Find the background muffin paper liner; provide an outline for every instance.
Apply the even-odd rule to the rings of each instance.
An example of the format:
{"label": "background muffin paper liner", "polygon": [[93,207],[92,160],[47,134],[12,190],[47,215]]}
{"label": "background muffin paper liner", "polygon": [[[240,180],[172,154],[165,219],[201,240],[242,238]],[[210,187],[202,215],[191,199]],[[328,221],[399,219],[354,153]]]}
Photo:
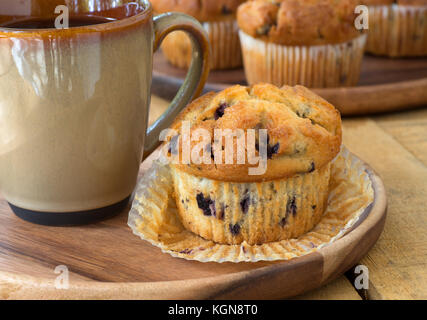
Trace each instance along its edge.
{"label": "background muffin paper liner", "polygon": [[361,66],[366,40],[366,35],[362,35],[346,42],[334,44],[307,46],[289,46],[268,42],[254,38],[240,30],[240,36],[246,77],[249,84],[252,85],[261,82],[271,83],[277,86],[290,85],[303,85],[307,87],[314,88],[349,86],[353,86],[357,84],[360,76]]}
{"label": "background muffin paper liner", "polygon": [[[227,69],[241,67],[243,63],[242,60],[241,50],[237,23],[235,19],[227,19],[227,20],[212,22],[201,22],[208,35],[211,51],[211,59],[210,66],[213,70],[218,69]],[[188,35],[182,31],[175,31],[167,36],[164,40],[161,46],[164,54],[167,59],[171,64],[181,68],[188,68],[191,62],[192,56],[192,44]]]}
{"label": "background muffin paper liner", "polygon": [[298,238],[267,243],[260,245],[250,245],[244,242],[239,245],[218,244],[200,237],[184,228],[179,219],[175,202],[172,196],[173,185],[169,167],[156,160],[139,181],[134,200],[129,216],[128,224],[136,235],[158,247],[164,252],[176,257],[203,262],[246,262],[287,260],[305,255],[330,244],[341,237],[353,227],[365,210],[374,201],[374,191],[364,163],[343,147],[340,154],[332,161],[330,191],[327,208],[320,222],[314,229]]}
{"label": "background muffin paper liner", "polygon": [[369,6],[369,33],[366,50],[371,53],[381,55],[387,55],[391,57],[414,56],[420,56],[427,55],[427,3],[423,6],[386,5]]}

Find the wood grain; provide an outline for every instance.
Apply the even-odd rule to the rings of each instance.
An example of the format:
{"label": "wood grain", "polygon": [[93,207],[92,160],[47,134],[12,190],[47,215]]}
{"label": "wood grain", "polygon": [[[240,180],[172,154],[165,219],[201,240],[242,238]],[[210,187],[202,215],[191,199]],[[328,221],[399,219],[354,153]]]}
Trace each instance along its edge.
{"label": "wood grain", "polygon": [[[343,115],[360,115],[410,109],[427,103],[427,59],[391,59],[375,57],[367,55],[363,60],[361,76],[358,86],[354,87],[344,88],[312,89],[317,93],[335,105]],[[159,51],[154,57],[154,69],[153,92],[160,95],[172,99],[182,82],[185,75],[185,70],[173,67],[166,60]],[[243,69],[223,71],[212,71],[205,87],[205,91],[220,91],[234,84],[246,84]]]}
{"label": "wood grain", "polygon": [[[427,150],[422,147],[426,142],[425,127],[418,128],[417,133],[412,133],[412,138],[408,139],[406,133],[407,128],[414,122],[425,121],[425,110],[413,113],[415,119],[409,120],[412,116],[397,114],[384,118],[345,120],[344,125],[344,143],[353,151],[371,164],[377,170],[384,180],[389,198],[389,212],[384,232],[376,245],[361,262],[369,268],[370,274],[370,288],[368,292],[370,299],[427,299],[427,234],[426,204],[427,196],[427,168],[424,162],[413,155],[422,154],[421,158],[425,159]],[[421,148],[412,139],[421,140]],[[421,113],[424,117],[416,120]],[[406,121],[400,119],[407,117]],[[400,129],[395,128],[400,125]]]}
{"label": "wood grain", "polygon": [[[386,204],[384,187],[378,176],[370,172],[375,192],[375,200],[373,206],[369,208],[366,218],[358,227],[334,243],[311,254],[284,262],[234,263],[203,263],[174,258],[155,247],[133,235],[126,223],[128,210],[124,211],[114,218],[94,225],[69,228],[48,227],[31,224],[14,217],[5,200],[0,198],[0,297],[15,299],[19,298],[82,299],[106,298],[129,299],[251,299],[282,298],[294,296],[328,283],[342,274],[363,257],[376,241],[384,225]],[[66,265],[70,271],[70,288],[66,290],[59,290],[54,287],[55,267],[59,265]],[[150,168],[149,157],[141,168],[141,173]]]}
{"label": "wood grain", "polygon": [[410,112],[387,115],[375,118],[376,123],[386,132],[391,135],[394,139],[418,159],[427,167],[427,109],[422,109],[420,110],[414,110]]}
{"label": "wood grain", "polygon": [[352,285],[345,276],[342,276],[337,279],[322,287],[308,292],[308,293],[292,298],[298,300],[360,300],[362,299]]}
{"label": "wood grain", "polygon": [[334,105],[344,115],[362,115],[410,109],[427,103],[427,78],[416,80],[374,85],[345,88],[331,89],[312,89],[318,94]]}

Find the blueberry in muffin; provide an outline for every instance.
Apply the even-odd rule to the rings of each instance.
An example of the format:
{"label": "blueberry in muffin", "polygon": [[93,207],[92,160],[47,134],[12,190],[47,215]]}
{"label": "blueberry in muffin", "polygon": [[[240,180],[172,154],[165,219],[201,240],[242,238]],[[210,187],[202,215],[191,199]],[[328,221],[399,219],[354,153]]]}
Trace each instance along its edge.
{"label": "blueberry in muffin", "polygon": [[[249,244],[259,244],[297,237],[313,228],[320,220],[327,204],[331,162],[340,151],[341,141],[341,121],[339,113],[333,106],[303,86],[279,88],[269,84],[259,84],[249,87],[236,85],[218,93],[210,93],[196,100],[187,107],[176,120],[171,128],[178,132],[171,140],[178,160],[171,164],[174,187],[174,195],[182,223],[188,229],[206,239],[225,244],[239,244],[245,241]],[[226,161],[225,140],[216,138],[215,132],[228,130],[243,130],[246,140],[244,147],[246,154],[244,163],[238,163],[239,153],[234,151],[231,163]],[[210,161],[199,163],[183,163],[186,153],[184,145],[187,137],[182,137],[184,123],[190,123],[191,138],[189,143],[192,149],[204,142],[201,153],[208,152]],[[266,166],[260,174],[249,174],[250,170],[260,165],[248,162],[250,148],[261,159],[261,154],[265,155]],[[196,140],[193,135],[201,129],[209,133],[210,140]],[[258,132],[253,139],[249,139],[249,130]],[[237,138],[233,140],[233,151],[238,149]],[[261,139],[261,131],[266,133],[266,139]]]}

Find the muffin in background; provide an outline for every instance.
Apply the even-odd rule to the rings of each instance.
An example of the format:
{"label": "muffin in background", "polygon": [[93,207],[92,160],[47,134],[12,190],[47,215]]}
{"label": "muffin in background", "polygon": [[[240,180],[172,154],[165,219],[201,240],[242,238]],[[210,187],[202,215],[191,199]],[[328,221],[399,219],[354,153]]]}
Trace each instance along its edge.
{"label": "muffin in background", "polygon": [[[236,11],[238,6],[247,0],[151,0],[155,13],[174,12],[180,12],[185,13],[194,17],[200,21],[207,32],[211,46],[211,69],[227,69],[236,68],[242,66],[242,59],[236,19]],[[191,61],[192,48],[190,39],[185,32],[180,31],[176,31],[167,36],[162,45],[162,50],[168,61],[175,66],[182,68],[187,68]]]}
{"label": "muffin in background", "polygon": [[364,0],[364,4],[368,5],[369,11],[369,30],[366,51],[373,54],[394,57],[427,56],[427,0]]}
{"label": "muffin in background", "polygon": [[[341,141],[341,121],[339,113],[333,106],[303,86],[278,88],[270,84],[260,84],[250,87],[236,85],[218,93],[210,93],[196,100],[187,107],[175,121],[172,127],[179,133],[184,120],[191,122],[191,132],[195,133],[201,129],[207,130],[212,138],[202,150],[214,150],[211,164],[179,163],[171,164],[175,198],[180,218],[186,228],[204,238],[218,243],[237,244],[244,242],[253,245],[298,237],[312,229],[320,220],[326,207],[329,193],[330,167],[331,162],[340,151]],[[224,155],[221,163],[218,162],[216,150],[221,150],[221,146],[215,147],[214,129],[243,129],[246,136],[249,129],[267,129],[266,159],[267,164],[265,173],[258,175],[250,175],[248,169],[258,166],[248,163],[238,164],[236,150],[232,164],[226,164]],[[178,158],[183,157],[182,137],[178,135],[171,139],[171,148]],[[256,154],[259,155],[261,142],[258,135],[255,141]],[[200,141],[191,141],[191,147],[198,145]]]}
{"label": "muffin in background", "polygon": [[240,36],[246,76],[249,84],[254,84],[260,82],[268,82],[278,86],[287,85],[302,85],[315,88],[349,86],[356,85],[359,79],[366,35],[355,29],[354,21],[356,16],[354,12],[359,1],[347,0],[308,0],[304,1],[296,0],[254,0],[241,5],[238,9],[237,18],[240,29]]}

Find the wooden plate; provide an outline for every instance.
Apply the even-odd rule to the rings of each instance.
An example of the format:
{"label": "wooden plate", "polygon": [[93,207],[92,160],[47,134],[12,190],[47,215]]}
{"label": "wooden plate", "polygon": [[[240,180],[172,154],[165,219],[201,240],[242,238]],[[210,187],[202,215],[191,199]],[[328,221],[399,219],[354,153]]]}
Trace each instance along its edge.
{"label": "wooden plate", "polygon": [[[356,115],[377,113],[408,109],[427,104],[427,59],[423,58],[407,59],[391,59],[366,55],[363,60],[361,76],[358,87],[318,89],[312,89],[339,109],[342,115]],[[183,69],[176,68],[169,64],[161,53],[157,52],[154,57],[153,93],[167,99],[172,99],[180,86],[186,73]],[[225,71],[211,71],[205,91],[220,91],[233,84],[246,84],[243,68]]]}
{"label": "wooden plate", "polygon": [[[382,181],[372,170],[368,169],[375,192],[375,201],[365,212],[362,218],[353,230],[337,241],[311,254],[285,262],[242,263],[203,263],[174,258],[135,236],[127,225],[128,210],[109,220],[93,225],[69,228],[49,227],[34,225],[19,219],[12,213],[4,199],[0,197],[0,298],[75,299],[208,299],[253,299],[284,298],[294,296],[323,285],[336,278],[359,262],[377,240],[383,228],[386,215],[386,196]],[[68,289],[55,289],[55,267],[65,265],[70,271]],[[141,173],[150,166],[151,156],[142,164]]]}

